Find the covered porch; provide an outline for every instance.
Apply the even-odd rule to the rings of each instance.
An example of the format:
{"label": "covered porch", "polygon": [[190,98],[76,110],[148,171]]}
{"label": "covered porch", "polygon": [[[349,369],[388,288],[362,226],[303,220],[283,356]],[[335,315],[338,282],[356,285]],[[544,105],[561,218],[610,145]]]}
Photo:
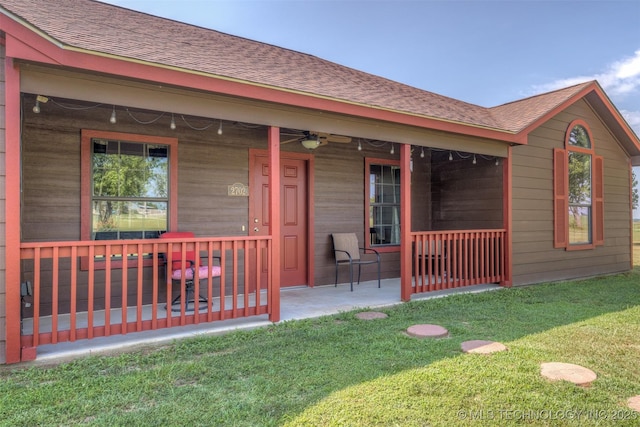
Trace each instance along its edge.
{"label": "covered porch", "polygon": [[[437,293],[485,284],[509,285],[507,215],[509,160],[502,143],[430,130],[427,142],[414,132],[375,129],[381,139],[370,138],[374,123],[344,124],[338,129],[350,135],[348,143],[329,143],[312,152],[298,143],[288,144],[291,128],[152,110],[133,105],[117,107],[78,99],[48,97],[36,113],[37,93],[21,93],[21,101],[20,212],[8,219],[19,226],[19,291],[9,297],[20,305],[14,308],[9,344],[18,346],[18,361],[39,358],[40,349],[82,343],[90,348],[94,340],[119,340],[131,334],[153,336],[161,330],[187,330],[205,325],[265,317],[271,322],[283,320],[282,293],[290,287],[333,285],[334,267],[330,233],[355,231],[361,243],[381,251],[383,281],[393,280],[394,301],[406,301],[424,293]],[[97,223],[104,202],[95,197],[94,155],[108,153],[110,142],[144,146],[150,158],[159,145],[168,147],[158,155],[167,162],[166,200],[143,200],[117,212],[130,223],[158,214],[165,215],[165,228],[111,230]],[[166,271],[167,253],[199,253],[195,268],[219,262],[220,275],[194,282],[194,294],[202,297],[202,304],[174,309],[171,301],[189,299],[184,281],[172,281]],[[305,191],[297,206],[303,212],[302,243],[292,251],[283,228],[288,220],[286,206],[290,189],[283,181],[293,166],[302,165],[306,178],[299,188]],[[157,238],[160,232],[193,230],[198,237],[166,240]],[[286,275],[290,259],[303,262],[302,275],[291,281]],[[290,112],[272,121],[311,125],[301,115]],[[357,287],[351,298],[367,301],[369,290]],[[204,102],[200,114],[215,109],[219,100]],[[391,142],[408,137],[425,145]],[[318,117],[319,126],[329,123],[328,113]],[[364,271],[363,281],[373,280],[373,271]],[[379,208],[380,214],[373,224],[370,213]],[[281,169],[282,175],[267,172]]]}

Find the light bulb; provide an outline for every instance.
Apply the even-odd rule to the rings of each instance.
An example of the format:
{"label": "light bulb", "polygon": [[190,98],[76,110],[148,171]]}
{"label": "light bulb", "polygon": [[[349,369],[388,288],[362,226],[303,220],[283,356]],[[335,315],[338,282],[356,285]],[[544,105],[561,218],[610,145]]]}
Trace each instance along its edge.
{"label": "light bulb", "polygon": [[474,153],[472,164],[473,162],[474,166],[477,162],[476,161],[476,157]]}
{"label": "light bulb", "polygon": [[362,151],[362,146],[360,141],[358,141],[358,148],[357,146],[358,151]]}
{"label": "light bulb", "polygon": [[453,159],[452,152],[450,152],[449,155],[449,161],[452,161]]}
{"label": "light bulb", "polygon": [[421,151],[420,157],[423,158],[424,158],[425,154],[424,153],[424,149],[422,146]]}
{"label": "light bulb", "polygon": [[117,121],[116,114],[115,106],[113,106],[112,115],[111,113],[110,122],[112,124],[116,124]]}
{"label": "light bulb", "polygon": [[34,113],[39,114],[40,112],[40,105],[39,100],[36,100],[35,104],[32,110],[33,110]]}
{"label": "light bulb", "polygon": [[498,166],[499,164],[499,158],[496,158],[495,165]]}
{"label": "light bulb", "polygon": [[170,128],[171,130],[175,130],[176,129],[176,125],[175,120],[173,112],[172,115],[170,124]]}
{"label": "light bulb", "polygon": [[223,134],[222,125],[222,121],[220,121],[220,123],[217,133],[218,135],[222,135]]}
{"label": "light bulb", "polygon": [[395,150],[394,152],[394,145],[392,142],[391,147],[390,154],[394,154]]}

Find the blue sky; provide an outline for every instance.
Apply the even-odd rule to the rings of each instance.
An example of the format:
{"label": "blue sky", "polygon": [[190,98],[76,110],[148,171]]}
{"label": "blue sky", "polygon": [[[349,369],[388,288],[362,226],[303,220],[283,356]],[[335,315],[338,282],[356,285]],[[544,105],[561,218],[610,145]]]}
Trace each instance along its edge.
{"label": "blue sky", "polygon": [[[334,62],[464,101],[488,107],[596,78],[636,133],[640,136],[640,0],[571,1],[549,0],[474,1],[340,0],[233,0],[111,0],[105,2],[140,11],[315,55]],[[640,210],[636,210],[634,217],[640,218]],[[640,168],[636,168],[636,175],[640,178]]]}

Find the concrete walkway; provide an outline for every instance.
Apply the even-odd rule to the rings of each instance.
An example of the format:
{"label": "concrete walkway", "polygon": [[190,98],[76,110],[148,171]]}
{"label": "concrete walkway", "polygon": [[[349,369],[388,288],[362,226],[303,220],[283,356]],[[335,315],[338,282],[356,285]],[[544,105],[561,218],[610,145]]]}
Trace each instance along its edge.
{"label": "concrete walkway", "polygon": [[[312,318],[365,308],[379,308],[400,304],[400,279],[384,279],[381,283],[381,288],[377,288],[377,281],[367,281],[355,286],[351,293],[349,284],[339,284],[338,287],[326,286],[289,288],[281,290],[281,322],[308,318]],[[267,315],[235,319],[210,323],[126,334],[52,345],[38,346],[36,362],[53,362],[93,354],[110,353],[166,344],[179,339],[198,336],[220,334],[239,329],[251,329],[271,325]],[[412,300],[436,298],[453,294],[479,292],[501,289],[499,285],[478,285],[449,290],[431,292],[413,296]]]}

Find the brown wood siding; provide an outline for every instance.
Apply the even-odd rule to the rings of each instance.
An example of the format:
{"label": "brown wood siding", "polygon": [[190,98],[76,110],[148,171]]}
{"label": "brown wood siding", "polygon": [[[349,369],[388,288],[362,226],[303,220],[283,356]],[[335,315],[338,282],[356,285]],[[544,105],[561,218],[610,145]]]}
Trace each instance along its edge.
{"label": "brown wood siding", "polygon": [[0,166],[0,205],[0,364],[5,364],[6,346],[6,289],[5,285],[6,281],[6,268],[5,264],[6,242],[5,232],[6,226],[6,216],[5,179],[6,175],[5,166],[5,152],[6,147],[5,130],[5,66],[5,47],[3,43],[0,47],[0,63],[4,64],[0,68],[0,95],[0,117],[3,117],[0,121]]}
{"label": "brown wood siding", "polygon": [[[222,136],[217,134],[218,122],[206,131],[194,131],[176,117],[177,130],[170,131],[168,116],[151,125],[141,125],[118,107],[116,126],[109,123],[111,106],[70,112],[50,104],[42,107],[40,115],[33,114],[30,108],[25,108],[23,140],[23,241],[60,241],[80,239],[80,134],[81,128],[178,137],[178,231],[192,231],[198,236],[246,236],[249,224],[247,197],[230,197],[227,192],[228,185],[236,183],[248,184],[249,148],[266,148],[267,128],[224,123]],[[330,233],[344,231],[355,231],[364,240],[364,157],[398,158],[398,148],[395,155],[390,155],[388,143],[380,148],[364,143],[362,152],[353,144],[329,144],[315,150],[315,283],[319,285],[333,283],[335,274]],[[397,277],[399,273],[399,253],[384,253],[382,271],[383,277]],[[430,194],[427,187],[428,166],[417,164],[423,184],[416,183],[413,189],[420,194]],[[299,144],[292,143],[282,146],[283,151],[306,152]],[[147,121],[157,117],[158,113],[144,114],[137,112],[133,115],[140,121]],[[189,119],[190,125],[203,128],[212,121]],[[430,205],[428,197],[421,197],[416,209],[425,209]],[[373,272],[363,271],[363,280],[374,279]],[[24,105],[30,105],[34,102],[30,96]]]}
{"label": "brown wood siding", "polygon": [[[80,240],[80,132],[82,128],[178,138],[178,231],[192,231],[198,236],[246,236],[250,225],[248,215],[248,198],[227,196],[227,186],[236,183],[248,185],[249,148],[266,148],[267,133],[265,127],[223,122],[223,135],[217,135],[218,121],[205,131],[192,130],[176,115],[177,130],[169,130],[170,115],[166,115],[152,124],[139,124],[122,107],[117,107],[117,125],[109,124],[112,107],[108,105],[86,110],[65,110],[50,103],[41,106],[42,112],[36,116],[29,107],[24,109],[23,154],[23,216],[22,241],[39,241]],[[421,159],[419,147],[413,152],[412,197],[412,230],[502,228],[502,166],[495,166],[495,159],[487,160],[478,155],[476,166],[470,160],[449,162],[444,152],[425,149],[425,157]],[[399,147],[390,155],[390,144],[369,144],[363,141],[363,151],[357,151],[357,142],[347,144],[331,143],[314,150],[314,204],[315,216],[314,281],[316,285],[332,284],[335,279],[335,268],[330,235],[335,232],[356,232],[363,245],[365,236],[365,157],[399,160]],[[399,277],[399,251],[382,253],[382,277]],[[138,121],[149,121],[158,117],[158,113],[131,112]],[[307,152],[299,143],[282,145],[283,152]],[[194,127],[202,128],[212,123],[209,119],[197,120],[191,117],[188,122]],[[375,279],[375,271],[363,271],[363,280]],[[33,105],[33,96],[25,96],[25,106]],[[346,281],[346,272],[341,272],[340,281]],[[438,204],[432,200],[437,193]]]}
{"label": "brown wood siding", "polygon": [[[389,154],[390,146],[376,147],[363,143],[363,151],[357,151],[355,143],[350,144],[329,144],[315,150],[315,259],[315,285],[333,284],[335,280],[335,265],[331,234],[341,232],[355,232],[362,246],[364,246],[365,230],[365,182],[365,157],[388,159],[398,159],[399,150],[396,146],[395,155]],[[399,277],[399,247],[397,252],[386,252],[381,254],[381,277]],[[377,273],[374,266],[362,269],[362,280],[372,280],[376,278]],[[347,267],[340,267],[339,282],[343,283],[348,280]]]}
{"label": "brown wood siding", "polygon": [[471,163],[473,158],[448,160],[448,154],[435,156],[432,168],[432,230],[488,229],[503,228],[503,183],[502,165],[495,165],[495,159],[486,159],[480,156],[476,156],[476,164]]}
{"label": "brown wood siding", "polygon": [[[514,285],[520,285],[598,275],[629,270],[630,263],[630,220],[628,162],[624,152],[608,130],[584,99],[554,117],[530,134],[527,146],[513,147],[513,261]],[[583,119],[589,126],[593,136],[596,155],[604,156],[604,230],[605,244],[589,250],[571,251],[553,248],[553,148],[564,148],[565,133],[570,122],[576,119]]]}

